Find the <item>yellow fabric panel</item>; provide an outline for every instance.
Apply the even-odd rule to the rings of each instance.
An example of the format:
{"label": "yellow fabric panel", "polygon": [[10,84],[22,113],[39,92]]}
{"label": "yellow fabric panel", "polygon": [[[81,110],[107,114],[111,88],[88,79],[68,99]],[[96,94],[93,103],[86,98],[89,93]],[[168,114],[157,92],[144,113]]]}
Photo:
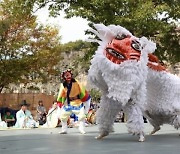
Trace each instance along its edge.
{"label": "yellow fabric panel", "polygon": [[[81,92],[81,90],[79,86],[78,82],[73,82],[72,85],[71,91],[69,97],[77,97]],[[61,97],[66,98],[67,94],[67,88],[64,88],[63,84],[61,84],[60,91],[58,95],[58,99],[57,99],[58,101]],[[70,105],[75,106],[80,106],[82,102],[80,99],[76,99],[78,100],[71,101],[70,104]]]}
{"label": "yellow fabric panel", "polygon": [[[81,93],[79,85],[77,82],[73,82],[72,85],[71,91],[69,97],[75,97]],[[67,88],[66,89],[67,91]]]}
{"label": "yellow fabric panel", "polygon": [[60,89],[57,100],[60,101],[58,100],[62,97],[66,97],[66,92],[63,86],[63,84],[61,84],[60,87]]}
{"label": "yellow fabric panel", "polygon": [[70,105],[75,106],[79,106],[83,103],[82,102],[80,99],[76,99],[78,100],[70,101]]}

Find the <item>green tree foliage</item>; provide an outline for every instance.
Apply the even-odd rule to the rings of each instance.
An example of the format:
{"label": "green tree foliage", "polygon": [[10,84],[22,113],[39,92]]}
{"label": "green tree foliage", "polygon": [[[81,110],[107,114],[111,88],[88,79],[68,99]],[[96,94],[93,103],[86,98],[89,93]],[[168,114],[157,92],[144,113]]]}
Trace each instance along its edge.
{"label": "green tree foliage", "polygon": [[90,59],[93,57],[91,57],[95,50],[95,48],[91,43],[82,41],[83,40],[79,40],[74,42],[69,42],[65,44],[61,45],[61,49],[63,60],[60,61],[60,66],[58,67],[62,70],[59,71],[62,71],[66,69],[71,68],[73,71],[74,76],[78,76],[80,74],[86,74],[88,71],[90,63]]}
{"label": "green tree foliage", "polygon": [[28,3],[28,1],[22,0],[3,0],[3,2],[0,2],[0,93],[3,88],[7,86],[11,83],[15,83],[20,82],[26,83],[32,81],[37,78],[41,81],[47,80],[48,75],[56,73],[54,66],[58,63],[60,54],[60,38],[58,35],[58,29],[51,27],[38,25],[36,22],[36,17],[33,15],[31,15],[31,11],[34,4]]}
{"label": "green tree foliage", "polygon": [[180,61],[180,39],[178,33],[177,28],[180,23],[180,0],[112,0],[65,0],[36,0],[37,4],[42,7],[48,4],[51,15],[55,16],[59,15],[59,10],[64,10],[68,19],[74,16],[79,16],[86,19],[92,23],[102,23],[106,25],[113,24],[120,25],[125,27],[138,37],[145,36],[154,40],[157,44],[158,49],[155,54],[161,59],[171,63],[175,63]]}
{"label": "green tree foliage", "polygon": [[100,103],[101,94],[100,91],[99,91],[95,89],[91,89],[90,92],[90,94],[92,98],[92,102]]}

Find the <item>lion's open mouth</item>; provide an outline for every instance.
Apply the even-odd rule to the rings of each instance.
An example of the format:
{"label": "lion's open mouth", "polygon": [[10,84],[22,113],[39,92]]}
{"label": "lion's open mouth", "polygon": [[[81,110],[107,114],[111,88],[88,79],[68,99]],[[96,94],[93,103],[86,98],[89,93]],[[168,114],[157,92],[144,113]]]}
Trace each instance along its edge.
{"label": "lion's open mouth", "polygon": [[111,55],[112,56],[113,56],[118,59],[121,60],[125,59],[125,57],[121,54],[115,50],[111,48],[106,48],[107,53]]}

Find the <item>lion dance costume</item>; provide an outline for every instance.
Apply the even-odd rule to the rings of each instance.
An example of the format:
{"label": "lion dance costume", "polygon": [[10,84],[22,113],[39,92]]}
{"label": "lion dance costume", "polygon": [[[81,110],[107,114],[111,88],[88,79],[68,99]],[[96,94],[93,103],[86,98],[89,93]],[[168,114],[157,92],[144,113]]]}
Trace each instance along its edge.
{"label": "lion dance costume", "polygon": [[156,44],[144,37],[138,38],[132,35],[129,31],[122,27],[113,25],[106,26],[102,24],[97,24],[93,26],[96,28],[90,30],[101,40],[91,40],[99,43],[99,47],[91,61],[91,65],[89,71],[88,78],[94,87],[99,89],[102,93],[99,110],[97,112],[97,122],[99,125],[100,135],[96,138],[100,139],[108,135],[112,130],[114,121],[118,112],[123,109],[127,116],[127,123],[128,131],[133,134],[139,135],[139,141],[144,141],[144,124],[143,115],[147,118],[154,127],[153,133],[159,129],[161,124],[169,123],[175,126],[175,128],[179,128],[180,124],[180,120],[178,115],[180,110],[180,79],[177,77],[167,72],[164,67],[160,64],[157,58],[151,54],[156,48]]}
{"label": "lion dance costume", "polygon": [[62,125],[62,129],[61,134],[66,134],[67,132],[67,121],[70,115],[73,113],[78,117],[79,125],[79,129],[80,133],[84,134],[85,133],[84,128],[84,122],[85,118],[90,106],[90,102],[91,100],[90,96],[83,86],[76,80],[73,78],[72,77],[73,74],[72,74],[71,70],[67,70],[62,73],[62,77],[64,81],[61,85],[57,100],[59,102],[63,104],[60,116],[60,118]]}

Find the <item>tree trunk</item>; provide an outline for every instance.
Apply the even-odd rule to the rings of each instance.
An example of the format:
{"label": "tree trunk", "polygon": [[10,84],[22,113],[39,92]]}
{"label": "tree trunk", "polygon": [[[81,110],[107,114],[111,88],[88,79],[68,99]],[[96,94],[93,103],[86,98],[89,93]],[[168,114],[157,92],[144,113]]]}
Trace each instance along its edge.
{"label": "tree trunk", "polygon": [[1,93],[4,87],[4,85],[0,85],[0,93]]}

